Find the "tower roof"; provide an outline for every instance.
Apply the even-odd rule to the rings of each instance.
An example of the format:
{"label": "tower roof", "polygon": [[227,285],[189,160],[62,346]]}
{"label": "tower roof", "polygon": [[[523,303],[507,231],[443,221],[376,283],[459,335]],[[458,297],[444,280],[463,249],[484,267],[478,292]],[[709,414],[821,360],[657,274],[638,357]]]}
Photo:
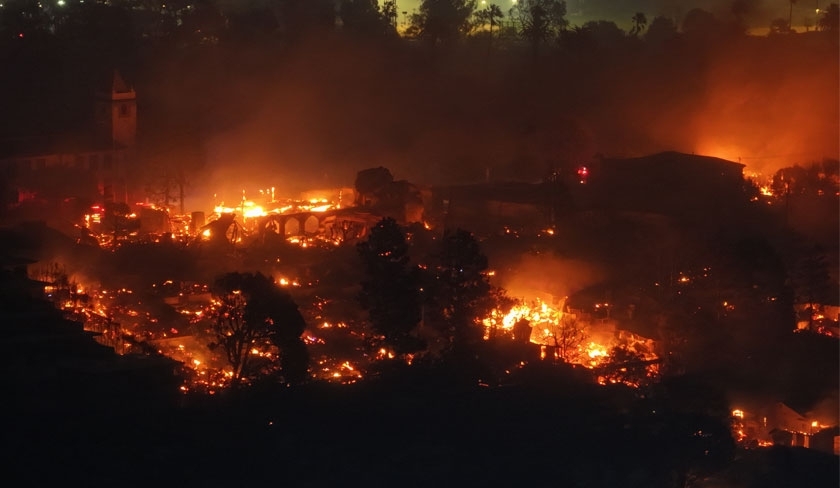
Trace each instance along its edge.
{"label": "tower roof", "polygon": [[97,96],[100,98],[104,98],[112,100],[117,100],[136,99],[136,93],[132,87],[128,84],[117,69],[115,69],[109,73],[105,79],[106,83],[97,91]]}
{"label": "tower roof", "polygon": [[111,89],[112,93],[126,93],[133,92],[133,90],[125,81],[121,75],[118,70],[114,69],[112,77]]}

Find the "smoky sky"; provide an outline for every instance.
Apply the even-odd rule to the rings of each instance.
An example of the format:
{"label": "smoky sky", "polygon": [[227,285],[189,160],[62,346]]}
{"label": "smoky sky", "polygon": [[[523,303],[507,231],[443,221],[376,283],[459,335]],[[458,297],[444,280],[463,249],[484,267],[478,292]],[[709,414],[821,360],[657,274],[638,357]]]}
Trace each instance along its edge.
{"label": "smoky sky", "polygon": [[265,188],[275,187],[278,195],[293,196],[305,190],[352,187],[357,171],[378,166],[389,168],[395,177],[421,184],[468,183],[486,179],[540,181],[551,168],[591,163],[596,157],[636,157],[670,150],[714,156],[744,163],[748,174],[759,173],[766,177],[783,167],[840,157],[840,106],[837,46],[816,35],[785,39],[751,36],[695,49],[668,45],[628,51],[599,49],[550,54],[544,62],[534,63],[527,52],[506,49],[489,50],[478,43],[432,54],[409,43],[394,47],[380,42],[359,43],[330,36],[315,37],[281,52],[256,45],[233,49],[221,46],[204,54],[175,54],[155,58],[138,80],[139,130],[171,133],[175,139],[188,132],[199,135],[207,162],[188,188],[189,206],[204,209],[222,201],[230,205]]}
{"label": "smoky sky", "polygon": [[[637,12],[643,12],[649,21],[658,16],[665,16],[673,19],[679,23],[684,15],[693,8],[701,8],[713,13],[722,20],[727,20],[732,17],[733,0],[567,0],[567,20],[573,25],[580,25],[593,20],[608,20],[614,22],[624,29],[630,29],[632,16]],[[790,3],[786,0],[745,0],[740,2],[744,17],[750,27],[755,28],[768,27],[773,18],[788,18]],[[815,11],[821,4],[823,8],[831,2],[827,0],[810,0],[796,2],[793,6],[793,25],[802,25],[809,18],[813,23],[817,16]],[[398,11],[410,13],[420,6],[420,0],[397,0]],[[496,0],[489,2],[500,6],[506,15],[513,2],[510,0]]]}

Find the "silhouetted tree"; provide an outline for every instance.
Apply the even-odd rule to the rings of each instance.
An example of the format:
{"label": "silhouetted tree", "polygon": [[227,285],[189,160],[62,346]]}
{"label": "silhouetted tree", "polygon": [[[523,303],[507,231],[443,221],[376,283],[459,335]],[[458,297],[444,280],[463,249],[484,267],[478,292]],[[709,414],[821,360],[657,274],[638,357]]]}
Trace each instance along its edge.
{"label": "silhouetted tree", "polygon": [[484,332],[481,320],[493,309],[492,288],[485,273],[488,266],[487,258],[483,253],[479,243],[470,232],[459,229],[455,231],[447,231],[443,237],[437,263],[434,282],[429,294],[432,300],[431,309],[436,316],[434,320],[435,324],[450,341],[455,349],[467,347],[481,340]]}
{"label": "silhouetted tree", "polygon": [[583,323],[578,321],[575,316],[564,315],[557,324],[550,329],[550,338],[551,345],[555,350],[558,357],[567,363],[579,360],[581,354],[580,347],[587,337]]}
{"label": "silhouetted tree", "polygon": [[599,20],[587,22],[582,26],[573,30],[573,34],[578,37],[576,44],[586,50],[595,49],[613,48],[619,46],[625,39],[625,33],[615,23],[610,21]]}
{"label": "silhouetted tree", "polygon": [[517,25],[519,34],[531,44],[532,49],[535,55],[541,46],[550,41],[556,40],[569,23],[565,20],[566,10],[566,3],[561,0],[520,0],[511,8],[510,15]]}
{"label": "silhouetted tree", "polygon": [[403,231],[394,219],[386,218],[378,222],[371,230],[368,240],[358,244],[357,248],[365,269],[365,278],[362,283],[362,291],[360,295],[360,304],[368,311],[373,330],[384,337],[386,342],[394,347],[398,353],[407,353],[415,351],[419,348],[418,341],[411,335],[421,318],[419,277],[415,268],[409,266],[408,246]]}
{"label": "silhouetted tree", "polygon": [[391,31],[396,32],[397,28],[397,22],[398,14],[396,0],[383,0],[381,7],[381,12],[382,16],[385,20]]}
{"label": "silhouetted tree", "polygon": [[632,17],[633,26],[630,32],[634,37],[638,37],[644,30],[647,25],[647,19],[644,13],[638,12]]}
{"label": "silhouetted tree", "polygon": [[385,10],[380,8],[376,0],[343,0],[340,5],[339,9],[339,13],[343,26],[344,30],[354,35],[368,37],[380,37],[386,34],[395,32],[395,28],[389,15]]}
{"label": "silhouetted tree", "polygon": [[673,20],[670,17],[656,16],[650,24],[644,37],[646,42],[655,45],[661,45],[670,42],[677,37],[677,29]]}
{"label": "silhouetted tree", "polygon": [[333,1],[329,0],[273,0],[273,9],[280,32],[287,40],[295,40],[305,35],[315,32],[332,30],[335,25],[335,6]]}
{"label": "silhouetted tree", "polygon": [[485,27],[489,27],[489,35],[492,40],[495,27],[496,29],[504,15],[500,7],[494,4],[488,4],[485,8],[475,11],[474,18],[475,16],[475,29],[484,29]]}
{"label": "silhouetted tree", "polygon": [[281,372],[284,384],[293,385],[304,383],[309,379],[309,354],[305,343],[300,337],[288,338],[281,334],[274,334],[271,338],[272,342],[281,350],[280,362]]}
{"label": "silhouetted tree", "polygon": [[655,376],[649,369],[656,361],[645,359],[644,355],[624,345],[617,345],[610,350],[606,364],[599,368],[598,372],[607,383],[620,383],[635,386],[643,386],[655,380]]}
{"label": "silhouetted tree", "polygon": [[840,28],[840,6],[836,3],[832,3],[825,11],[818,21],[818,28],[822,31],[833,32],[837,33]]}
{"label": "silhouetted tree", "polygon": [[700,8],[696,8],[689,11],[684,18],[682,24],[682,32],[690,39],[701,42],[706,41],[710,41],[719,36],[721,29],[721,24],[714,14]]}
{"label": "silhouetted tree", "polygon": [[411,15],[410,19],[409,34],[418,37],[431,45],[444,44],[450,44],[468,33],[471,27],[470,22],[475,6],[475,0],[423,0],[417,12]]}
{"label": "silhouetted tree", "polygon": [[782,18],[776,18],[771,22],[769,30],[769,34],[771,35],[786,34],[791,33],[791,30],[787,20]]}
{"label": "silhouetted tree", "polygon": [[305,327],[305,322],[291,296],[275,284],[272,279],[261,274],[242,273],[234,272],[219,277],[212,286],[212,291],[219,303],[215,313],[215,325],[216,343],[210,344],[211,348],[218,346],[222,348],[233,371],[232,387],[238,386],[243,379],[255,375],[252,350],[268,347],[273,343],[280,348],[284,375],[288,373],[287,382],[292,378],[300,380],[308,367],[308,357],[304,347],[301,351],[300,337]]}
{"label": "silhouetted tree", "polygon": [[796,297],[800,302],[808,304],[808,323],[809,329],[813,329],[813,320],[815,312],[815,306],[824,304],[829,300],[831,283],[828,261],[824,251],[820,246],[815,246],[808,250],[804,257],[797,264],[793,277],[796,293]]}

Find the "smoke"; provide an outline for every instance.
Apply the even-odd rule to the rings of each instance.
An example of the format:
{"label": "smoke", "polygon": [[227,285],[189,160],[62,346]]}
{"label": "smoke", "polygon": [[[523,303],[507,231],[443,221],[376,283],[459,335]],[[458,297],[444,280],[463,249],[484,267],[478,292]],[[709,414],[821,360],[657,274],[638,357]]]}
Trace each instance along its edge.
{"label": "smoke", "polygon": [[622,73],[621,82],[609,87],[604,81],[602,103],[595,104],[584,115],[599,135],[599,151],[616,156],[640,156],[664,150],[670,150],[714,156],[746,164],[745,173],[761,173],[767,177],[782,168],[840,156],[840,97],[836,88],[839,82],[836,47],[822,37],[794,36],[785,40],[749,37],[702,50],[689,51],[677,57],[642,60],[638,65],[624,64],[615,68]]}
{"label": "smoke", "polygon": [[807,416],[818,420],[820,424],[836,426],[840,421],[840,400],[838,400],[838,391],[834,390],[827,396],[822,399],[808,412]]}
{"label": "smoke", "polygon": [[[383,42],[354,43],[344,38],[313,39],[281,52],[255,46],[242,50],[219,48],[206,57],[165,63],[149,71],[147,83],[138,92],[142,100],[153,100],[160,113],[152,124],[170,125],[175,136],[186,126],[203,135],[206,166],[189,181],[187,209],[205,211],[222,202],[231,207],[263,190],[274,187],[277,197],[294,197],[306,190],[350,187],[359,170],[384,165],[398,178],[421,184],[468,183],[491,177],[536,181],[558,166],[586,164],[598,153],[608,156],[639,156],[669,150],[715,156],[747,164],[747,171],[770,174],[783,167],[838,157],[840,124],[836,46],[819,36],[787,36],[783,39],[749,38],[690,48],[678,43],[660,51],[567,51],[535,67],[526,52],[467,47],[433,56],[415,45],[392,47]],[[760,11],[767,2],[746,2],[746,11]]]}
{"label": "smoke", "polygon": [[[312,42],[290,55],[277,57],[276,66],[240,67],[225,80],[215,118],[228,121],[222,128],[212,130],[206,146],[207,168],[198,185],[207,199],[213,195],[216,202],[239,202],[245,189],[248,197],[258,190],[274,187],[278,196],[294,197],[304,190],[351,186],[357,170],[367,167],[382,165],[389,154],[380,137],[382,128],[399,108],[385,100],[376,100],[378,81],[384,78],[378,65],[367,60],[361,51],[334,53],[325,43]],[[263,53],[263,62],[272,57]]]}
{"label": "smoke", "polygon": [[783,167],[819,161],[826,157],[837,158],[840,122],[837,63],[823,56],[831,55],[819,45],[804,43],[778,44],[773,51],[757,49],[747,43],[735,46],[715,59],[706,74],[707,97],[691,122],[697,134],[693,151],[744,163],[748,170],[768,175]]}
{"label": "smoke", "polygon": [[586,261],[564,258],[551,253],[541,253],[536,255],[532,254],[521,255],[518,260],[510,266],[511,271],[507,271],[500,278],[500,286],[508,291],[511,297],[521,299],[528,299],[539,298],[548,303],[559,303],[566,297],[580,290],[602,281],[605,277],[604,271],[594,264]]}

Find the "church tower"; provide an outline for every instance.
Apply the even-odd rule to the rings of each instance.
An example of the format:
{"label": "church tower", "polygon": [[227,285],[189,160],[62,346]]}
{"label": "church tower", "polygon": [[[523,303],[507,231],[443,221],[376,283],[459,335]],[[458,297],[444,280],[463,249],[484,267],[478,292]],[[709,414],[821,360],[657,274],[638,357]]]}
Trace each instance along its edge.
{"label": "church tower", "polygon": [[137,126],[136,107],[136,94],[133,88],[128,85],[116,69],[114,70],[106,87],[97,91],[95,103],[95,122],[98,130],[103,137],[113,145],[114,149],[123,148],[133,148],[135,143]]}

